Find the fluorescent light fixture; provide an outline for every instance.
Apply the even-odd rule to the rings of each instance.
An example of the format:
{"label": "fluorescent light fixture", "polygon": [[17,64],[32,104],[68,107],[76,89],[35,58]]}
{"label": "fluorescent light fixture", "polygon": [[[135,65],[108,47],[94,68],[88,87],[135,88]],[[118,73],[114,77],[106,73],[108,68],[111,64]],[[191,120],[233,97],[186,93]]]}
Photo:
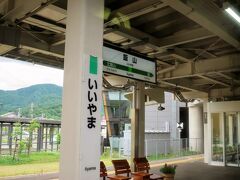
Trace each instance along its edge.
{"label": "fluorescent light fixture", "polygon": [[229,7],[224,10],[231,16],[239,23],[240,23],[240,16],[231,8]]}

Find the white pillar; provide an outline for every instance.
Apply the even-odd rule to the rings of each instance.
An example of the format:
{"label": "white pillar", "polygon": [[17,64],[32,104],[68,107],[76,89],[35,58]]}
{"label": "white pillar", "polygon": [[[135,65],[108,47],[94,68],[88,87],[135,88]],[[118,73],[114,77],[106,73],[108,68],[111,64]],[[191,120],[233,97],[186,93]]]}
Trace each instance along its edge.
{"label": "white pillar", "polygon": [[233,116],[230,116],[229,114],[228,118],[228,122],[229,132],[228,131],[229,139],[229,145],[232,146],[233,146]]}
{"label": "white pillar", "polygon": [[204,99],[203,104],[203,109],[204,115],[203,113],[204,117],[203,115],[204,125],[204,161],[205,163],[209,163],[209,158],[210,160],[209,153],[210,155],[209,150],[211,148],[209,148],[211,145],[211,139],[209,139],[208,128],[209,124],[207,110],[208,112],[207,107],[207,101],[208,103],[207,99]]}
{"label": "white pillar", "polygon": [[194,151],[203,152],[203,137],[204,139],[203,132],[203,106],[202,104],[198,104],[189,107],[189,144],[190,148]]}
{"label": "white pillar", "polygon": [[145,156],[145,92],[144,94],[145,84],[142,82],[138,82],[136,86],[134,87],[133,98],[133,105],[131,121],[131,136],[132,142],[131,151],[131,155],[132,159],[135,157],[141,157]]}
{"label": "white pillar", "polygon": [[60,180],[96,180],[99,176],[100,152],[100,112],[102,101],[101,91],[102,81],[102,55],[103,33],[103,20],[104,0],[68,0],[66,40],[65,50],[64,73],[63,107],[62,124],[62,128],[61,132],[62,136],[61,149],[60,172]]}
{"label": "white pillar", "polygon": [[240,112],[238,112],[238,139],[239,151],[240,153]]}

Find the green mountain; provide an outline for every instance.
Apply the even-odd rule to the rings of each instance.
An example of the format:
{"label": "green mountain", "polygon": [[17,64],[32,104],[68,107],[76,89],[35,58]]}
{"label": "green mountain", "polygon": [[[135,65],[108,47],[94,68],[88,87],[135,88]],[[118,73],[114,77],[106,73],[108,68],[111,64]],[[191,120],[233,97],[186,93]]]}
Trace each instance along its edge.
{"label": "green mountain", "polygon": [[22,88],[17,90],[6,91],[0,90],[0,114],[4,114],[8,112],[18,112],[20,107],[21,116],[26,117],[31,117],[32,112],[34,117],[41,117],[43,114],[45,118],[56,119],[61,119],[62,99],[62,87],[56,85],[50,84],[41,84],[37,85],[34,85],[26,88]]}

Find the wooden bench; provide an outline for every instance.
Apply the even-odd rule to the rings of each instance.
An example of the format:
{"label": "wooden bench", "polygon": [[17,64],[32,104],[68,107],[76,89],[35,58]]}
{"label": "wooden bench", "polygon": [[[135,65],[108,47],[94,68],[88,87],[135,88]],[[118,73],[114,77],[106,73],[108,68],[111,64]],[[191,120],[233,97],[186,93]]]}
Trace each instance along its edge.
{"label": "wooden bench", "polygon": [[108,179],[113,180],[129,180],[132,178],[124,176],[120,176],[116,175],[117,176],[108,176]]}
{"label": "wooden bench", "polygon": [[153,175],[145,172],[133,172],[132,175],[133,179],[136,180],[150,180],[150,176]]}
{"label": "wooden bench", "polygon": [[108,176],[107,174],[107,170],[105,165],[103,161],[100,161],[100,177],[104,178],[102,179],[105,180],[106,180],[106,177],[111,180],[127,180],[131,179],[131,178],[124,176]]}
{"label": "wooden bench", "polygon": [[[149,173],[150,167],[149,163],[146,157],[142,157],[138,158],[134,158],[133,160],[135,168],[137,172],[144,172]],[[160,180],[164,179],[164,177],[160,175],[154,174],[153,173],[150,177],[150,180]]]}
{"label": "wooden bench", "polygon": [[137,172],[142,171],[149,173],[150,167],[149,163],[146,157],[142,157],[138,158],[134,158],[133,160],[135,168]]}
{"label": "wooden bench", "polygon": [[100,161],[100,177],[104,178],[102,179],[105,180],[106,180],[107,174],[107,170],[105,165],[103,161]]}
{"label": "wooden bench", "polygon": [[115,175],[123,174],[127,174],[127,176],[128,178],[131,172],[131,171],[128,161],[126,159],[123,159],[119,160],[112,160],[113,165],[115,170]]}

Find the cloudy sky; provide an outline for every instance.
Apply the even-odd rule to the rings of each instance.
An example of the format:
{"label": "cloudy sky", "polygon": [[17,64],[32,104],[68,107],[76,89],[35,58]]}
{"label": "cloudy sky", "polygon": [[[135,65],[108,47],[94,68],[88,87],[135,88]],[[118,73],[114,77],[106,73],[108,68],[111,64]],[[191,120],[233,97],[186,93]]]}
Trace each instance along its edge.
{"label": "cloudy sky", "polygon": [[42,84],[46,83],[55,84],[61,86],[63,85],[63,70],[47,67],[34,64],[6,58],[2,57],[0,57],[0,90],[13,90],[21,88],[30,86],[36,84]]}

